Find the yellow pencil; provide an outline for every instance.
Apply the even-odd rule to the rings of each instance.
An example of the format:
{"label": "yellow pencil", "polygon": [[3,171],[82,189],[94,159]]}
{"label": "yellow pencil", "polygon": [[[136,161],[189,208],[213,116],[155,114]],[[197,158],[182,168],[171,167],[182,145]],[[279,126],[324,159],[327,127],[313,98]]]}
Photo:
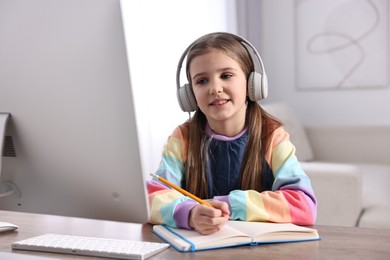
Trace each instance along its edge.
{"label": "yellow pencil", "polygon": [[176,190],[184,195],[189,197],[194,200],[202,204],[206,205],[210,207],[214,207],[211,204],[203,200],[187,191],[181,188],[174,184],[162,177],[156,174],[152,173],[149,174],[152,176],[163,183]]}

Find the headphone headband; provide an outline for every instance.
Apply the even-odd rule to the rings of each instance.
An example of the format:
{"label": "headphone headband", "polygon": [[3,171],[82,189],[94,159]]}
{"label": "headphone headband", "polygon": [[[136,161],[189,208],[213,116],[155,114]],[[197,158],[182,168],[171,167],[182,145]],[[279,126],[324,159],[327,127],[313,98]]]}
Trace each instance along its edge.
{"label": "headphone headband", "polygon": [[[249,98],[253,101],[257,101],[267,97],[268,91],[267,78],[262,60],[260,55],[256,49],[249,41],[242,37],[231,33],[223,32],[214,32],[202,36],[191,43],[185,50],[181,56],[178,63],[176,75],[177,95],[178,100],[181,108],[184,112],[191,112],[197,110],[197,104],[190,82],[182,86],[180,84],[180,78],[181,70],[183,62],[191,48],[201,39],[214,35],[221,34],[229,35],[233,37],[241,43],[245,48],[248,52],[252,60],[254,65],[255,71],[251,72],[248,79],[248,92]],[[261,71],[259,73],[257,64],[261,65],[260,66]]]}

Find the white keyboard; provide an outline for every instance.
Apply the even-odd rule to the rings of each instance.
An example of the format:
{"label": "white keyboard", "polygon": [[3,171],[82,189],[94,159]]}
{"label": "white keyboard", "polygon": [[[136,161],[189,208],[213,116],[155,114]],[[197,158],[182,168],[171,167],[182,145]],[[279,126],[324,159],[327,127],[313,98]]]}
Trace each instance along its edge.
{"label": "white keyboard", "polygon": [[137,241],[133,241],[117,239],[113,239],[90,237],[55,234],[47,234],[30,238],[12,243],[12,249],[28,250],[46,252],[63,253],[68,254],[83,255],[121,259],[145,259],[168,248],[170,244],[164,243]]}

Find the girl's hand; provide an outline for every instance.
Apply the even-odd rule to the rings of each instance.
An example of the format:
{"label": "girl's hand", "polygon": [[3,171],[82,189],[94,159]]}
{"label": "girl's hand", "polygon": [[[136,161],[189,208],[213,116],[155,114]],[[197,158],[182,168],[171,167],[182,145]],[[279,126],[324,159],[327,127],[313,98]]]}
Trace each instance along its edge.
{"label": "girl's hand", "polygon": [[190,215],[189,223],[190,227],[196,230],[201,234],[206,235],[214,233],[220,230],[226,223],[230,219],[230,214],[228,204],[224,202],[216,200],[209,200],[208,202],[214,207],[205,206],[207,205],[200,204],[196,206],[191,210]]}

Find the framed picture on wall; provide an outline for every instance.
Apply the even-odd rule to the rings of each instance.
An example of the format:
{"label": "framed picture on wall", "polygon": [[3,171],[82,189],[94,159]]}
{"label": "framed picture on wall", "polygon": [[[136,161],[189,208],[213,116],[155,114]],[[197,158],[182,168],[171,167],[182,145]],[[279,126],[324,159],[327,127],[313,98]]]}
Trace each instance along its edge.
{"label": "framed picture on wall", "polygon": [[295,42],[296,86],[301,90],[337,90],[387,87],[389,83],[389,67],[388,10],[389,4],[387,0],[294,0],[295,32],[296,37]]}

